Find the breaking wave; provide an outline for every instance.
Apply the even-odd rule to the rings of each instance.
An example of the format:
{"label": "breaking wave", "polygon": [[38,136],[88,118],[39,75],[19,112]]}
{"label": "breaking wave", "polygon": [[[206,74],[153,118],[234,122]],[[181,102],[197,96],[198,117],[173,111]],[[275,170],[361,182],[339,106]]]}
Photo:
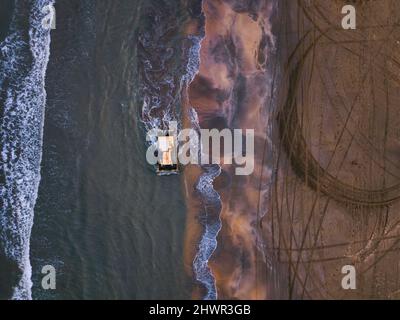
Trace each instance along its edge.
{"label": "breaking wave", "polygon": [[[147,132],[153,129],[167,130],[169,121],[176,121],[178,125],[178,130],[181,129],[181,114],[182,92],[186,91],[198,73],[200,65],[200,55],[201,43],[204,37],[204,29],[201,35],[194,35],[186,36],[182,39],[170,38],[170,34],[180,35],[178,31],[170,32],[175,28],[179,28],[176,19],[171,19],[174,8],[164,8],[163,13],[156,8],[150,7],[146,10],[147,25],[151,26],[139,34],[139,90],[143,99],[141,113],[141,120]],[[213,180],[221,174],[221,168],[217,165],[206,165],[201,167],[203,171],[196,184],[195,190],[204,208],[204,212],[199,213],[198,218],[204,230],[198,246],[198,251],[193,262],[193,268],[196,280],[200,282],[206,289],[205,299],[217,299],[215,280],[208,265],[209,260],[217,246],[217,236],[221,228],[220,214],[222,205],[219,195],[213,188]],[[192,128],[199,130],[199,124],[195,110],[190,109]],[[201,153],[201,147],[196,149]]]}
{"label": "breaking wave", "polygon": [[207,292],[204,298],[206,300],[213,300],[217,299],[217,295],[215,279],[208,264],[211,257],[217,247],[217,237],[222,226],[220,216],[222,205],[220,197],[218,193],[213,187],[213,180],[220,175],[221,169],[219,165],[202,165],[203,172],[196,185],[196,191],[199,192],[204,211],[199,216],[199,220],[204,229],[193,264],[196,279],[205,286]]}
{"label": "breaking wave", "polygon": [[[32,299],[31,290],[32,284],[31,277],[32,269],[29,256],[30,246],[30,236],[33,223],[34,210],[40,179],[40,166],[42,154],[42,142],[45,104],[46,100],[45,83],[45,74],[49,58],[50,38],[50,31],[42,28],[42,21],[45,15],[42,10],[45,6],[53,4],[54,0],[17,1],[8,37],[0,45],[0,87],[1,91],[0,100],[0,146],[1,150],[0,181],[0,240],[7,258],[17,263],[20,275],[17,285],[14,289],[12,299]],[[30,23],[25,23],[28,18]]]}
{"label": "breaking wave", "polygon": [[[201,237],[196,255],[193,262],[193,268],[196,279],[205,287],[206,291],[205,300],[217,300],[217,293],[215,279],[209,266],[209,260],[218,246],[217,237],[222,227],[220,216],[222,208],[222,202],[220,196],[213,186],[213,182],[221,173],[221,168],[218,164],[201,165],[203,171],[194,187],[199,197],[204,210],[198,214],[199,223],[203,226],[203,233]],[[198,131],[200,130],[198,116],[194,108],[190,108],[190,118],[193,128]],[[202,148],[194,146],[193,150],[197,150],[201,159]]]}

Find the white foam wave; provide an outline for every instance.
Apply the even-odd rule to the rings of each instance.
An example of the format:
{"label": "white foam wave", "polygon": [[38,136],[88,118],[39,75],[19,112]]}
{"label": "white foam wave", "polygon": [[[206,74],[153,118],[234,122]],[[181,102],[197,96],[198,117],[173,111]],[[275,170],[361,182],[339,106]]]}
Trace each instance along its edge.
{"label": "white foam wave", "polygon": [[[44,86],[46,69],[49,57],[50,39],[50,31],[43,28],[42,23],[44,15],[41,11],[43,7],[54,3],[54,0],[38,0],[27,2],[17,2],[9,35],[0,45],[0,86],[2,93],[0,100],[3,110],[3,116],[0,121],[1,172],[4,178],[0,181],[0,197],[1,201],[0,214],[0,240],[4,248],[7,257],[17,262],[19,268],[22,273],[18,285],[14,288],[13,299],[32,299],[31,290],[32,286],[31,275],[32,271],[29,255],[30,238],[33,221],[34,211],[40,179],[40,166],[42,154],[42,142],[46,94]],[[23,15],[23,6],[29,6],[29,17]],[[29,19],[29,30],[24,30],[24,19]]]}
{"label": "white foam wave", "polygon": [[222,207],[220,196],[217,191],[213,188],[213,180],[220,175],[221,169],[219,165],[207,165],[202,167],[204,172],[200,177],[196,185],[196,190],[199,194],[204,208],[204,212],[199,217],[204,229],[193,264],[194,271],[196,279],[205,286],[207,292],[204,298],[206,300],[213,300],[217,299],[217,295],[215,279],[208,264],[211,257],[218,246],[217,237],[222,227],[221,218],[220,220],[221,205]]}

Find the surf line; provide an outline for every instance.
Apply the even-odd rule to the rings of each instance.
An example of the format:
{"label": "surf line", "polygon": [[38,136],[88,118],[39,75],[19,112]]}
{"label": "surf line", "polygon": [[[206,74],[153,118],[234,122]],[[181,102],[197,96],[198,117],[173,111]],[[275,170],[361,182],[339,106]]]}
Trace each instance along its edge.
{"label": "surf line", "polygon": [[[50,53],[50,30],[43,28],[42,21],[44,17],[43,7],[53,5],[54,0],[38,0],[33,2],[16,2],[13,18],[8,36],[0,45],[0,50],[6,54],[0,61],[0,87],[5,93],[0,99],[4,110],[0,125],[0,142],[1,146],[0,155],[0,175],[5,178],[0,180],[0,196],[1,200],[0,213],[0,247],[4,248],[4,256],[15,264],[17,269],[10,299],[19,300],[32,300],[32,268],[30,260],[30,239],[34,216],[34,211],[41,177],[40,172],[40,166],[42,158],[43,132],[46,100],[45,79]],[[32,57],[28,64],[26,57]]]}
{"label": "surf line", "polygon": [[[194,186],[195,192],[198,197],[203,209],[199,213],[197,219],[202,226],[203,230],[192,265],[195,279],[207,290],[203,300],[217,300],[216,280],[209,265],[209,261],[218,246],[217,238],[222,226],[220,216],[222,209],[222,204],[220,196],[213,186],[214,181],[221,173],[221,167],[217,164],[205,164],[199,165],[202,171]],[[184,78],[186,92],[188,95],[191,84],[199,73],[201,62],[201,45],[206,35],[205,26],[206,18],[203,10],[202,13],[203,18],[201,29],[201,36],[192,37],[188,37],[194,42],[189,50],[188,73]],[[190,105],[190,97],[187,96],[189,104],[188,114],[192,128],[199,133],[201,132],[200,124],[195,106]],[[201,146],[198,150],[199,158],[203,156]],[[202,7],[205,2],[202,1]]]}
{"label": "surf line", "polygon": [[218,244],[217,237],[222,227],[222,224],[220,216],[222,208],[222,204],[220,196],[213,186],[213,181],[221,174],[221,167],[218,165],[204,165],[202,167],[203,171],[195,187],[196,192],[199,194],[204,210],[199,217],[199,221],[203,226],[204,230],[198,247],[198,251],[193,262],[193,266],[197,280],[204,285],[207,291],[204,300],[216,300],[217,298],[216,280],[209,265],[209,261],[216,249]]}

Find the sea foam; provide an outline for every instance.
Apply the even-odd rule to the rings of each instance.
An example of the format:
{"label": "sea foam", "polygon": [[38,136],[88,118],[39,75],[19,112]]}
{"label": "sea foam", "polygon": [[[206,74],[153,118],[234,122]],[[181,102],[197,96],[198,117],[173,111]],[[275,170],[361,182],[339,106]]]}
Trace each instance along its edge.
{"label": "sea foam", "polygon": [[[33,223],[34,211],[40,179],[40,166],[42,155],[42,145],[45,103],[46,99],[45,84],[45,74],[49,58],[50,38],[50,31],[43,28],[42,21],[45,15],[41,10],[46,6],[54,4],[54,0],[17,1],[8,37],[0,45],[0,87],[1,91],[0,104],[2,115],[0,119],[0,146],[1,150],[0,173],[0,240],[7,258],[16,262],[21,272],[18,284],[14,289],[12,299],[32,299],[31,291],[32,285],[31,277],[32,269],[29,256],[31,231]],[[26,23],[28,19],[28,28]]]}

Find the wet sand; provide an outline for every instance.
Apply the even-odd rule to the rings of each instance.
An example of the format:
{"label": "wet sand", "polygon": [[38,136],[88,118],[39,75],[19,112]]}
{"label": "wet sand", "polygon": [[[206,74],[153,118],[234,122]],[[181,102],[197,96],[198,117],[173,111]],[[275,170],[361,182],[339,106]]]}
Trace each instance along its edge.
{"label": "wet sand", "polygon": [[[201,128],[210,129],[255,129],[255,172],[249,176],[236,176],[232,165],[222,165],[222,173],[214,182],[214,187],[222,198],[222,210],[221,214],[222,228],[218,236],[218,245],[209,263],[216,282],[219,299],[266,299],[266,290],[265,273],[260,271],[266,268],[261,252],[256,249],[259,241],[258,229],[260,197],[265,187],[260,178],[267,179],[263,161],[267,140],[268,114],[265,107],[270,98],[270,71],[267,63],[268,57],[273,47],[273,41],[270,33],[269,16],[272,10],[270,1],[256,1],[251,4],[238,1],[203,1],[203,9],[205,20],[205,34],[201,47],[201,60],[199,73],[190,85],[184,105],[188,108],[192,106],[198,115]],[[185,167],[184,182],[189,204],[187,237],[186,238],[186,264],[189,272],[195,251],[193,244],[198,243],[201,229],[196,222],[196,216],[201,205],[193,190],[200,173],[189,167]],[[194,297],[201,297],[202,289],[195,289]]]}

